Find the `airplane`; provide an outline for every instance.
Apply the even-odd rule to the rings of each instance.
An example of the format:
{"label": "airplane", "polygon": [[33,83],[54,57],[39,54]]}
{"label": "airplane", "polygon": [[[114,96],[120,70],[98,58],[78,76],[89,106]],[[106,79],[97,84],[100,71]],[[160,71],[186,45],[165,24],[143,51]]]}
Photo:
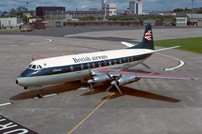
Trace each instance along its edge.
{"label": "airplane", "polygon": [[[99,85],[109,84],[110,86],[105,90],[108,91],[114,86],[122,96],[122,92],[120,86],[135,82],[143,78],[158,79],[163,79],[186,80],[196,80],[197,78],[192,77],[174,76],[155,73],[149,72],[142,70],[132,70],[131,68],[141,63],[155,53],[179,47],[177,46],[155,50],[154,47],[152,28],[151,24],[149,22],[145,28],[142,40],[139,44],[135,45],[127,42],[120,42],[128,47],[127,49],[113,50],[104,51],[71,55],[39,59],[31,62],[28,68],[23,71],[17,78],[16,83],[26,89],[34,87],[43,87],[75,81],[81,80],[82,81],[86,81],[89,85],[90,90],[93,91],[93,87]],[[38,93],[37,96],[43,97],[43,93]]]}

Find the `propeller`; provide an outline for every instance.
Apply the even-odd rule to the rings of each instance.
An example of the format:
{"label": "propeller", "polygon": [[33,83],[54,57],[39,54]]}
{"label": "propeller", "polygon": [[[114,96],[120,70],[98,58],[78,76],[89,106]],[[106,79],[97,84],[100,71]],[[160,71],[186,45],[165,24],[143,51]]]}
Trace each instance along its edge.
{"label": "propeller", "polygon": [[[92,76],[92,79],[90,79],[86,82],[89,83],[90,87],[89,86],[91,93],[94,89],[93,88],[93,83],[97,82],[93,79],[93,78]],[[113,78],[109,75],[111,74],[107,73],[106,74],[112,82]],[[93,72],[92,75],[93,76]]]}
{"label": "propeller", "polygon": [[119,93],[122,95],[122,92],[118,85],[118,80],[122,77],[121,73],[115,80],[111,82],[111,85],[106,89],[107,93],[113,86],[115,86]]}
{"label": "propeller", "polygon": [[[106,74],[109,78],[111,82],[111,85],[106,89],[107,93],[113,86],[115,86],[119,93],[122,95],[122,92],[118,85],[118,81],[122,76],[122,74],[121,74],[117,77],[116,78],[112,77],[109,73],[106,73]],[[89,86],[91,93],[94,89],[93,88],[93,83],[97,82],[92,78],[93,79],[90,79],[86,82],[89,83],[90,86]]]}

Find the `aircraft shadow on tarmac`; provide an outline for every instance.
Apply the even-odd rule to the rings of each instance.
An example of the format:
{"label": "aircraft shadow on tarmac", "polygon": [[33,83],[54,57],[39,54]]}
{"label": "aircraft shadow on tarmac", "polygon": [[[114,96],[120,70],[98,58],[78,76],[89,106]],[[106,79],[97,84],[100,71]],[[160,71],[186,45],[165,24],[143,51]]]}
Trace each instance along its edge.
{"label": "aircraft shadow on tarmac", "polygon": [[21,100],[30,99],[36,97],[37,97],[37,92],[38,94],[39,90],[41,90],[44,95],[54,94],[58,94],[71,91],[78,89],[80,86],[81,88],[81,86],[80,82],[72,82],[70,83],[58,85],[53,86],[44,88],[42,89],[36,90],[29,90],[25,92],[23,92],[11,97],[10,100]]}
{"label": "aircraft shadow on tarmac", "polygon": [[[152,93],[136,89],[127,87],[126,86],[122,86],[121,88],[123,93],[121,96],[118,92],[116,92],[115,88],[113,88],[109,91],[111,92],[115,92],[117,94],[115,94],[108,99],[113,99],[127,95],[130,96],[138,97],[143,98],[155,100],[164,101],[168,102],[175,103],[179,102],[180,100],[173,98],[165,96]],[[79,82],[73,82],[65,84],[64,84],[48,87],[41,89],[44,95],[54,94],[58,94],[75,90],[84,85]],[[11,97],[10,100],[21,100],[30,99],[36,97],[38,92],[37,90],[28,90],[30,91],[23,92]],[[104,92],[107,89],[108,85],[106,85],[102,86],[94,87],[94,89],[91,93],[91,91],[86,92],[80,95],[83,96],[92,95]],[[102,98],[103,100],[107,98],[109,96],[106,96]],[[85,86],[87,86],[86,84]]]}
{"label": "aircraft shadow on tarmac", "polygon": [[[122,95],[118,93],[116,89],[114,88],[111,89],[110,92],[115,92],[116,94],[111,96],[109,99],[113,99],[127,95],[130,96],[138,97],[143,98],[155,100],[164,101],[174,103],[176,103],[182,101],[174,98],[173,98],[161,95],[148,92],[132,88],[127,87],[125,86],[121,86],[122,92],[123,94]],[[84,93],[80,96],[83,96],[97,94],[103,92],[105,92],[105,89],[107,89],[107,86],[102,86],[94,88],[95,90],[91,92],[91,91]],[[106,96],[102,98],[103,100],[109,97],[107,96]]]}

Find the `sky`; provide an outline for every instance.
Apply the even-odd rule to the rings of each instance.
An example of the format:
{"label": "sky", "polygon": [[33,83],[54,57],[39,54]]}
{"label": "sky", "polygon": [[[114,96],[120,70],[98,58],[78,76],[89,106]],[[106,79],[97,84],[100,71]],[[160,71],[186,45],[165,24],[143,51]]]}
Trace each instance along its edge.
{"label": "sky", "polygon": [[[7,11],[12,8],[15,8],[20,6],[24,6],[28,8],[30,10],[36,10],[34,9],[38,6],[62,6],[66,7],[66,10],[76,10],[76,8],[79,10],[87,10],[90,8],[96,8],[100,9],[101,5],[101,0],[0,0],[0,11]],[[186,8],[191,8],[192,6],[191,0],[143,0],[143,11],[167,11],[172,10],[176,8],[183,8],[188,7]],[[119,11],[120,10],[124,10],[128,8],[129,6],[129,1],[131,0],[108,0],[109,3],[117,3]],[[202,0],[194,0],[194,7],[202,7]],[[27,5],[26,2],[29,2]]]}

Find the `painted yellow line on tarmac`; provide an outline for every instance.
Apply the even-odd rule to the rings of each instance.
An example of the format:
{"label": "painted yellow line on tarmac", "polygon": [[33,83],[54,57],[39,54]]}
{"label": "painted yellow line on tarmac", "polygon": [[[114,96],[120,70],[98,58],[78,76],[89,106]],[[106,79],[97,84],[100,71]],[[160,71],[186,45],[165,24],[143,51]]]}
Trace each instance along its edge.
{"label": "painted yellow line on tarmac", "polygon": [[112,93],[104,100],[90,113],[77,125],[70,131],[69,130],[68,134],[71,134],[80,126],[94,113],[104,104],[107,100],[115,94],[114,92]]}

